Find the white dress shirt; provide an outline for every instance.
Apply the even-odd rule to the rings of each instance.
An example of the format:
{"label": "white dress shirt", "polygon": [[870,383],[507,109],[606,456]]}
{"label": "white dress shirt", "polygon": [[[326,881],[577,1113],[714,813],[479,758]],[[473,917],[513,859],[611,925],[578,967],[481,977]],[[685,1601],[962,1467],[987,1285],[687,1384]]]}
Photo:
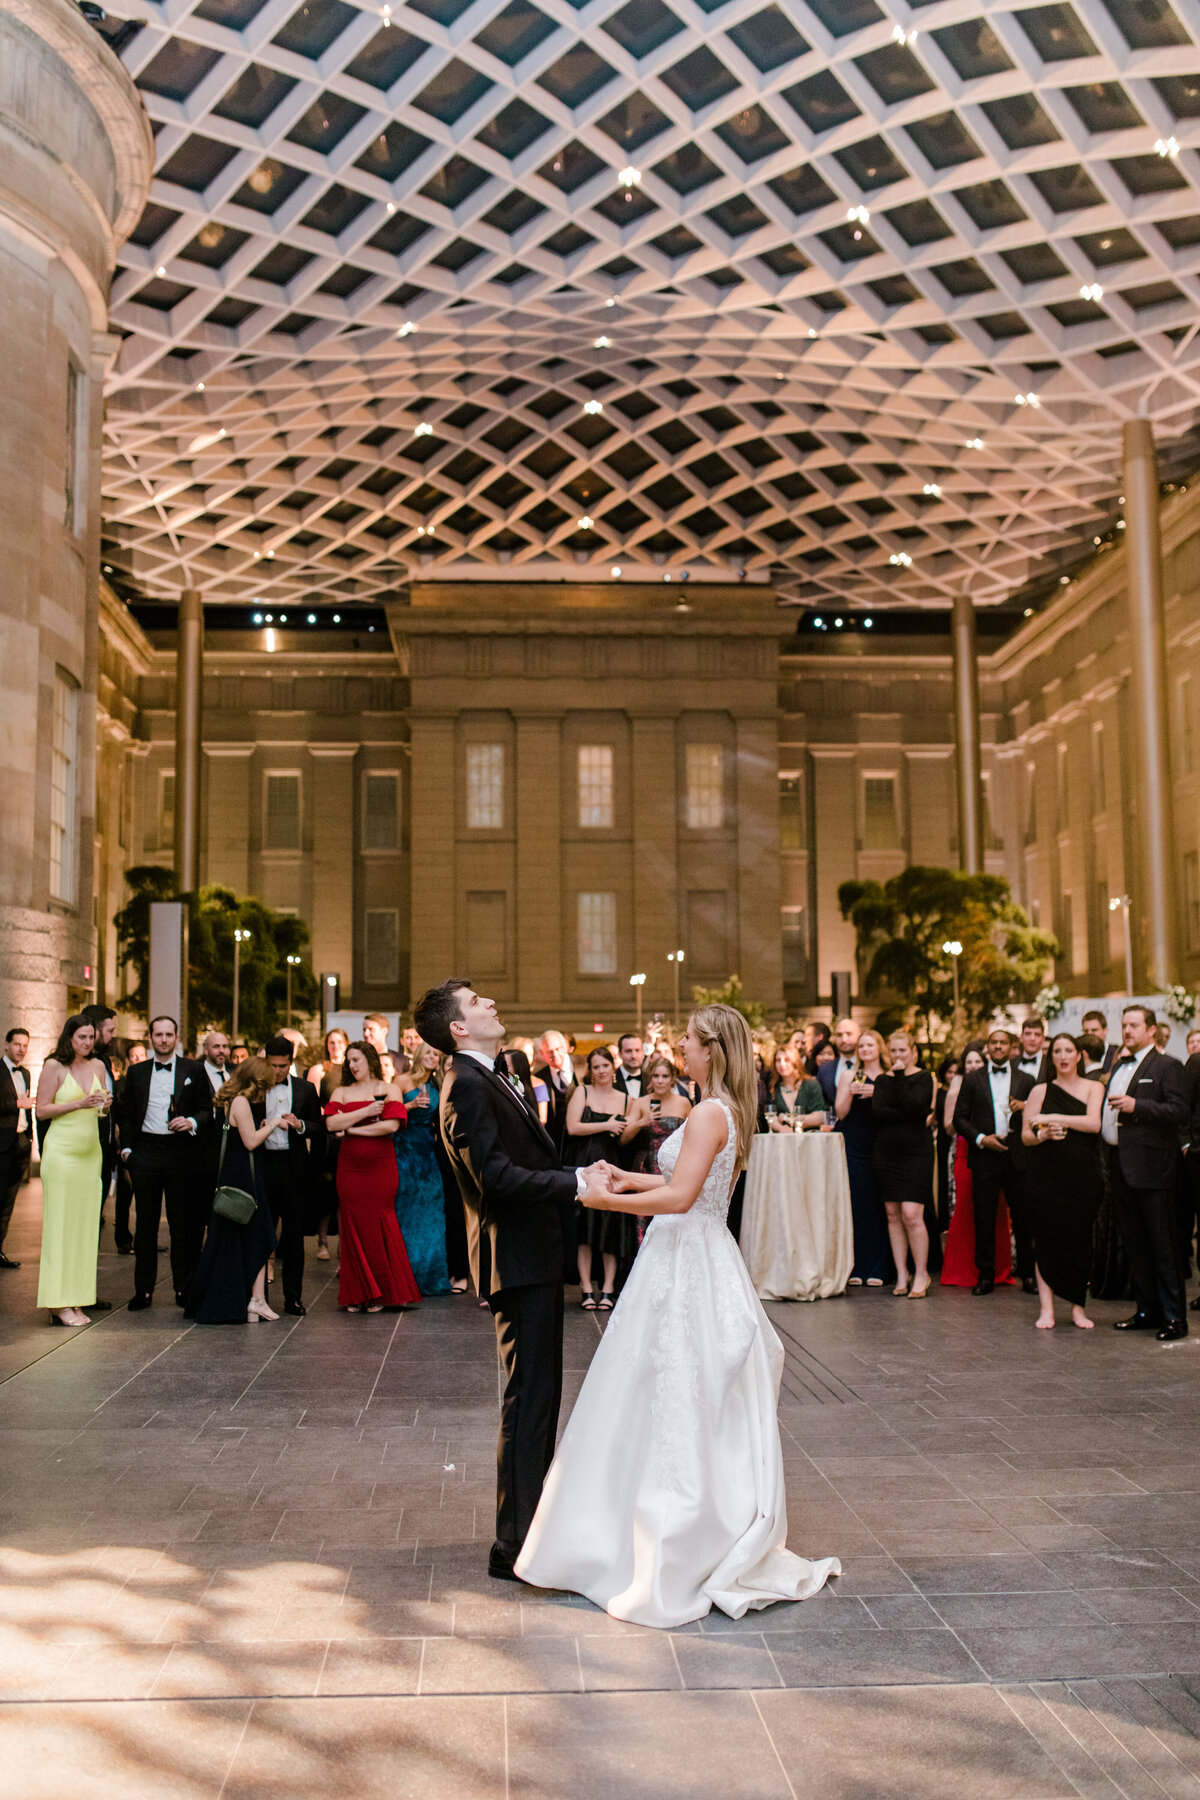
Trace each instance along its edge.
{"label": "white dress shirt", "polygon": [[[28,1071],[24,1065],[14,1063],[6,1053],[3,1060],[9,1071],[18,1095],[30,1093],[30,1079]],[[18,1135],[29,1135],[31,1130],[29,1109],[19,1109]]]}
{"label": "white dress shirt", "polygon": [[169,1132],[170,1118],[170,1107],[174,1092],[176,1073],[176,1057],[173,1053],[167,1064],[159,1067],[159,1058],[152,1059],[148,1099],[142,1129],[144,1135],[166,1136]]}
{"label": "white dress shirt", "polygon": [[228,1078],[228,1072],[205,1059],[203,1066],[207,1075],[214,1094],[214,1096]]}
{"label": "white dress shirt", "polygon": [[[278,1119],[291,1110],[291,1088],[290,1079],[274,1084],[268,1091],[266,1097],[266,1119]],[[269,1135],[265,1141],[265,1149],[272,1151],[286,1151],[288,1147],[288,1127],[278,1125]]]}
{"label": "white dress shirt", "polygon": [[[1011,1086],[1011,1065],[1006,1062],[998,1070],[989,1060],[987,1067],[994,1117],[994,1134],[1002,1139],[1008,1136],[1012,1116],[1008,1110]],[[977,1134],[976,1143],[978,1147],[984,1134]]]}
{"label": "white dress shirt", "polygon": [[[1146,1045],[1130,1063],[1119,1062],[1115,1064],[1108,1084],[1106,1100],[1126,1094],[1147,1052],[1152,1046]],[[1118,1112],[1106,1103],[1102,1110],[1102,1139],[1114,1148],[1118,1141]]]}
{"label": "white dress shirt", "polygon": [[631,1072],[622,1068],[622,1072],[626,1094],[632,1097],[641,1097],[642,1087],[642,1071]]}

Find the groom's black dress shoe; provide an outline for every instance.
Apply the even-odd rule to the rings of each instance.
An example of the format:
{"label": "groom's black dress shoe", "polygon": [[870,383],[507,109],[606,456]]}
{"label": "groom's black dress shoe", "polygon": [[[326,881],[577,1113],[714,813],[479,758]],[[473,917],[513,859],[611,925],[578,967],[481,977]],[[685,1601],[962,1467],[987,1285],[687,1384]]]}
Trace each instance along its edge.
{"label": "groom's black dress shoe", "polygon": [[18,1269],[21,1265],[20,1261],[12,1258],[2,1251],[0,1251],[0,1269]]}
{"label": "groom's black dress shoe", "polygon": [[973,1295],[978,1296],[985,1296],[991,1294],[994,1290],[994,1281],[987,1278],[982,1278],[977,1283],[972,1290]]}
{"label": "groom's black dress shoe", "polygon": [[1158,1341],[1172,1341],[1187,1338],[1189,1329],[1186,1320],[1177,1319],[1168,1321],[1156,1334]]}
{"label": "groom's black dress shoe", "polygon": [[1114,1322],[1113,1329],[1120,1331],[1135,1331],[1154,1330],[1158,1329],[1157,1322],[1144,1312],[1140,1310],[1128,1318]]}
{"label": "groom's black dress shoe", "polygon": [[514,1574],[514,1565],[518,1552],[498,1543],[494,1543],[489,1553],[488,1564],[488,1575],[495,1579],[517,1581],[521,1579]]}
{"label": "groom's black dress shoe", "polygon": [[128,1304],[128,1311],[135,1312],[149,1308],[152,1303],[152,1294],[138,1293],[133,1296]]}

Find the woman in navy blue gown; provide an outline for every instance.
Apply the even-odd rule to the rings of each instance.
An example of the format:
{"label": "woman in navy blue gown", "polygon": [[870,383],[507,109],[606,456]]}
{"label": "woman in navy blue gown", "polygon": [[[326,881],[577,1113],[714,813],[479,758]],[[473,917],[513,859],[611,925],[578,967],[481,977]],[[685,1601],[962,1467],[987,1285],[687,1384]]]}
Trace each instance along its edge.
{"label": "woman in navy blue gown", "polygon": [[846,1154],[850,1190],[854,1243],[854,1263],[848,1285],[882,1287],[892,1265],[886,1215],[874,1166],[875,1124],[872,1100],[875,1079],[886,1071],[886,1050],[880,1034],[868,1029],[860,1033],[855,1066],[840,1076],[834,1104]]}
{"label": "woman in navy blue gown", "polygon": [[239,1188],[255,1197],[256,1213],[245,1226],[214,1212],[210,1217],[200,1261],[185,1306],[185,1316],[201,1324],[274,1321],[278,1318],[265,1299],[266,1262],[276,1248],[276,1238],[262,1176],[261,1158],[254,1155],[274,1128],[275,1120],[256,1125],[250,1108],[263,1102],[274,1078],[266,1059],[254,1057],[235,1067],[215,1098],[218,1106],[229,1108],[219,1185]]}
{"label": "woman in navy blue gown", "polygon": [[412,1071],[398,1080],[407,1110],[407,1130],[396,1134],[394,1141],[399,1180],[394,1207],[414,1275],[422,1295],[447,1294],[451,1289],[447,1260],[444,1189],[434,1141],[438,1126],[439,1090],[433,1075],[439,1053],[422,1042],[414,1054]]}

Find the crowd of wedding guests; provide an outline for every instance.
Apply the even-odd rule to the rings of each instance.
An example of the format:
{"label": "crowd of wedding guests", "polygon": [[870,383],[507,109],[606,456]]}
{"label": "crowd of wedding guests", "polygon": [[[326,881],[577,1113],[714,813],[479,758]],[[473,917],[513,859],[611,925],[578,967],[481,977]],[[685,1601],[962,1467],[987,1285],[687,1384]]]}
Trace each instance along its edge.
{"label": "crowd of wedding guests", "polygon": [[[0,1270],[18,1266],[2,1246],[38,1136],[44,1218],[37,1302],[57,1325],[82,1325],[109,1303],[96,1301],[97,1254],[109,1199],[116,1253],[133,1259],[132,1311],[151,1307],[160,1284],[159,1237],[165,1210],[171,1295],[185,1316],[204,1324],[277,1320],[272,1291],[284,1313],[302,1316],[307,1238],[319,1263],[337,1259],[338,1303],[349,1314],[413,1306],[424,1296],[468,1291],[464,1211],[436,1126],[443,1059],[411,1026],[390,1046],[387,1015],[366,1014],[357,1040],[335,1027],[315,1049],[289,1027],[255,1048],[210,1030],[187,1056],[172,1018],[152,1019],[147,1042],[116,1042],[113,1010],[95,1005],[68,1020],[32,1091],[27,1030],[11,1027],[0,1064]],[[836,1131],[845,1150],[854,1234],[853,1288],[885,1288],[899,1297],[926,1298],[935,1279],[982,1297],[1013,1283],[1039,1298],[1038,1327],[1053,1327],[1056,1296],[1088,1330],[1087,1294],[1137,1301],[1117,1328],[1186,1336],[1186,1288],[1200,1203],[1200,1031],[1189,1035],[1187,1067],[1165,1051],[1169,1030],[1136,1003],[1122,1013],[1120,1045],[1109,1045],[1104,1014],[1085,1014],[1082,1034],[1050,1033],[1036,1016],[1016,1028],[998,1025],[932,1070],[909,1032],[862,1028],[850,1018],[802,1026],[783,1041],[758,1033],[759,1132]],[[604,1161],[645,1172],[698,1099],[676,1062],[668,1029],[660,1022],[584,1052],[558,1030],[508,1039],[497,1067],[539,1119],[567,1167]],[[645,1220],[577,1205],[563,1273],[586,1311],[610,1311],[639,1247]],[[739,1231],[743,1175],[733,1196],[729,1228]]]}

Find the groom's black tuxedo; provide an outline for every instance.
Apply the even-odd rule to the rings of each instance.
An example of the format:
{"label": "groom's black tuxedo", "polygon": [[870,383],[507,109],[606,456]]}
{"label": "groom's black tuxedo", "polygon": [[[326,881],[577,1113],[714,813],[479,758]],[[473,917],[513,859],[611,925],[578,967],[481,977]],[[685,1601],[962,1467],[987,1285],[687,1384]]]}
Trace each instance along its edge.
{"label": "groom's black tuxedo", "polygon": [[577,1185],[575,1174],[561,1169],[556,1148],[535,1114],[504,1078],[466,1053],[454,1057],[441,1091],[439,1118],[444,1144],[465,1205],[472,1276],[481,1295],[486,1295],[494,1317],[505,1380],[498,1449],[497,1532],[489,1563],[492,1574],[507,1575],[530,1527],[554,1449],[562,1380],[563,1264],[564,1224],[570,1218]]}

